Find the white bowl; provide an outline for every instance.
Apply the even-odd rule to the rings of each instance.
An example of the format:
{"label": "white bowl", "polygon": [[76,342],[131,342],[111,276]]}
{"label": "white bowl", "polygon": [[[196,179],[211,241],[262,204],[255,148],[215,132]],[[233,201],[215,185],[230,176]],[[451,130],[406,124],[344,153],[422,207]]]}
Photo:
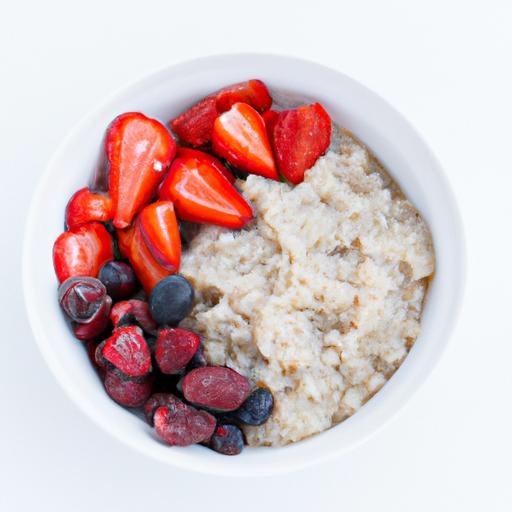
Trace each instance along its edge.
{"label": "white bowl", "polygon": [[[50,368],[65,391],[87,415],[113,436],[139,451],[177,467],[220,475],[259,475],[290,471],[346,452],[379,430],[411,397],[431,372],[446,345],[457,315],[463,292],[465,257],[462,228],[454,198],[437,160],[416,131],[397,111],[374,93],[345,75],[314,63],[289,57],[253,54],[240,54],[208,57],[165,68],[112,95],[106,102],[80,122],[60,146],[43,175],[33,198],[26,228],[23,261],[23,277],[25,300],[31,325],[40,349]],[[285,91],[301,99],[321,102],[335,121],[350,130],[371,148],[421,213],[431,228],[436,252],[437,266],[424,309],[421,334],[403,364],[382,390],[349,419],[334,428],[301,442],[282,448],[249,448],[238,457],[225,457],[199,446],[184,448],[170,448],[155,440],[151,430],[144,422],[109,399],[90,364],[84,349],[73,336],[65,322],[57,301],[57,283],[52,264],[52,244],[62,230],[64,209],[71,194],[86,184],[101,155],[103,134],[110,121],[124,111],[140,111],[165,122],[196,100],[225,85],[250,78],[261,78],[275,91]]]}

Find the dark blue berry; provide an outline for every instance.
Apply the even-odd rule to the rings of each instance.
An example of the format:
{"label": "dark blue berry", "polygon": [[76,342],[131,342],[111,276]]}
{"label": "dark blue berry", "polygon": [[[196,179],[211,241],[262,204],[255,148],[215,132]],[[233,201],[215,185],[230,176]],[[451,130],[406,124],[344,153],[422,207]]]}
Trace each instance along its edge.
{"label": "dark blue berry", "polygon": [[125,299],[134,293],[137,287],[137,281],[133,269],[125,262],[112,260],[106,263],[101,267],[98,277],[105,286],[109,295],[115,300]]}
{"label": "dark blue berry", "polygon": [[210,440],[210,448],[219,453],[226,455],[237,455],[243,450],[244,444],[243,432],[236,426],[227,424],[218,426],[215,431]]}
{"label": "dark blue berry", "polygon": [[149,304],[152,317],[159,325],[176,326],[181,320],[187,316],[192,308],[194,296],[193,288],[185,278],[179,275],[172,275],[160,281],[154,288],[151,293],[149,300]]}
{"label": "dark blue berry", "polygon": [[229,416],[237,422],[248,425],[257,426],[262,424],[268,420],[272,412],[273,406],[273,396],[266,388],[257,388],[237,410],[232,412]]}
{"label": "dark blue berry", "polygon": [[205,357],[204,352],[203,346],[200,346],[199,348],[194,355],[187,365],[186,370],[189,371],[196,368],[208,366],[208,363]]}

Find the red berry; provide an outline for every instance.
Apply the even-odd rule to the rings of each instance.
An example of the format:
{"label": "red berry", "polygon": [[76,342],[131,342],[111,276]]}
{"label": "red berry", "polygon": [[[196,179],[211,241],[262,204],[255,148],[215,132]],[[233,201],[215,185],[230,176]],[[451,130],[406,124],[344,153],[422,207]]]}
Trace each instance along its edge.
{"label": "red berry", "polygon": [[114,328],[116,328],[134,324],[138,325],[146,332],[150,334],[156,334],[157,326],[151,315],[148,303],[145,301],[137,299],[130,299],[130,300],[118,302],[112,309],[110,315]]}
{"label": "red berry", "polygon": [[182,384],[182,390],[186,400],[195,405],[221,411],[232,411],[240,407],[250,394],[250,386],[249,382],[246,378],[230,368],[222,367],[206,366],[208,367],[197,368],[191,371],[183,378]]}
{"label": "red berry", "polygon": [[177,397],[170,393],[155,393],[144,403],[144,412],[147,422],[152,426],[154,425],[153,418],[156,409],[162,406],[170,407],[181,402]]}
{"label": "red berry", "polygon": [[111,337],[106,340],[98,347],[99,353],[102,359],[119,370],[128,377],[141,377],[147,375],[151,369],[151,356],[148,346],[140,328],[135,326],[117,328],[113,333]]}
{"label": "red berry", "polygon": [[155,358],[159,368],[165,374],[173,374],[177,373],[187,365],[197,351],[200,346],[200,338],[196,333],[182,329],[177,328],[175,329],[162,329],[159,331],[155,349]]}
{"label": "red berry", "polygon": [[86,276],[69,277],[59,286],[58,295],[59,302],[63,310],[72,321],[80,323],[84,323],[89,322],[104,302],[107,292],[105,287],[98,279]]}
{"label": "red berry", "polygon": [[66,224],[68,228],[72,228],[77,227],[92,221],[99,221],[104,222],[112,220],[113,216],[112,203],[111,198],[104,194],[92,192],[86,187],[77,191],[71,198],[66,208]]}
{"label": "red berry", "polygon": [[215,429],[216,421],[212,415],[204,411],[199,411],[179,401],[177,403],[158,407],[155,412],[153,417],[156,433],[160,437],[168,444],[174,446],[186,446],[197,443],[208,441]]}
{"label": "red berry", "polygon": [[122,373],[114,369],[106,372],[104,379],[104,384],[107,394],[115,401],[121,405],[128,407],[141,407],[151,394],[153,377],[149,376],[135,380],[126,378]]}
{"label": "red berry", "polygon": [[104,333],[109,323],[109,316],[111,308],[112,300],[107,294],[101,306],[89,320],[87,323],[77,323],[73,322],[72,326],[75,337],[83,341],[93,339],[98,337]]}

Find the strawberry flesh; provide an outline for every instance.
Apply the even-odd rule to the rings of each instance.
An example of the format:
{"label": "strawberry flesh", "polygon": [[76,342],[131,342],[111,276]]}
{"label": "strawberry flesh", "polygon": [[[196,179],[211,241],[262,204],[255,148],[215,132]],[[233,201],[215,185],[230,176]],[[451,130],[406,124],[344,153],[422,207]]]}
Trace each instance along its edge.
{"label": "strawberry flesh", "polygon": [[106,140],[106,148],[109,165],[109,192],[113,202],[114,216],[113,224],[117,228],[123,229],[130,225],[136,213],[142,209],[152,198],[156,190],[176,152],[176,144],[170,133],[159,121],[147,117],[140,113],[131,112],[120,115],[112,122],[107,131]]}
{"label": "strawberry flesh", "polygon": [[217,169],[209,163],[195,157],[180,157],[175,159],[165,180],[160,188],[159,195],[161,199],[173,201],[175,207],[179,217],[183,220],[194,222],[214,224],[230,228],[241,228],[252,219],[252,209],[241,195]]}
{"label": "strawberry flesh", "polygon": [[277,118],[271,122],[270,130],[270,137],[278,169],[287,180],[295,185],[303,181],[305,172],[312,167],[320,156],[325,153],[330,144],[331,138],[331,121],[329,115],[318,102],[307,106],[300,106],[295,109],[278,112]]}
{"label": "strawberry flesh", "polygon": [[68,229],[80,226],[92,221],[106,222],[112,220],[113,216],[112,201],[107,195],[99,193],[93,193],[86,187],[77,191],[71,198],[66,208],[65,218]]}
{"label": "strawberry flesh", "polygon": [[226,177],[231,184],[234,184],[236,180],[235,176],[221,163],[218,159],[206,152],[190,148],[179,147],[176,156],[179,157],[193,157],[204,161],[208,163],[213,167],[214,167]]}
{"label": "strawberry flesh", "polygon": [[79,227],[73,228],[61,234],[54,243],[53,252],[53,260],[55,272],[60,283],[73,276],[86,276],[97,277],[100,267],[107,261],[113,259],[113,255],[112,238],[106,229],[101,223],[95,222],[91,222]]}
{"label": "strawberry flesh", "polygon": [[161,329],[158,334],[155,349],[155,358],[158,366],[163,374],[176,374],[185,368],[200,347],[200,338],[196,333],[179,328],[173,329]]}
{"label": "strawberry flesh", "polygon": [[250,105],[259,112],[263,112],[269,109],[272,104],[272,99],[266,86],[261,80],[254,79],[247,81],[234,84],[223,89],[217,93],[217,110],[222,113],[230,109],[234,104],[239,102],[246,103]]}
{"label": "strawberry flesh", "polygon": [[214,152],[228,161],[232,165],[245,172],[256,174],[272,179],[279,180],[270,144],[263,119],[257,111],[249,105],[244,103],[235,103],[230,110],[222,114],[215,120],[212,135],[212,147]]}

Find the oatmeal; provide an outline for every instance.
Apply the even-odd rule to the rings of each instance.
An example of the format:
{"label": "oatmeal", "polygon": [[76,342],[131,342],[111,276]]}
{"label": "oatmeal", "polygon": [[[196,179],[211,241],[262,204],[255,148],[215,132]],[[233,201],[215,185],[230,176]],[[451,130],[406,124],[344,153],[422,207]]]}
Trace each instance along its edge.
{"label": "oatmeal", "polygon": [[204,335],[206,356],[210,364],[229,366],[273,393],[275,403],[272,417],[262,426],[244,428],[248,443],[252,445],[284,445],[320,432],[349,417],[380,389],[402,362],[419,333],[421,312],[428,281],[434,270],[434,252],[429,230],[417,212],[365,148],[347,133],[343,133],[334,147],[307,172],[304,181],[295,187],[254,175],[236,184],[253,207],[255,218],[246,228],[236,231],[210,225],[202,226],[182,258],[181,273],[195,286],[196,302],[191,314],[180,325]]}

